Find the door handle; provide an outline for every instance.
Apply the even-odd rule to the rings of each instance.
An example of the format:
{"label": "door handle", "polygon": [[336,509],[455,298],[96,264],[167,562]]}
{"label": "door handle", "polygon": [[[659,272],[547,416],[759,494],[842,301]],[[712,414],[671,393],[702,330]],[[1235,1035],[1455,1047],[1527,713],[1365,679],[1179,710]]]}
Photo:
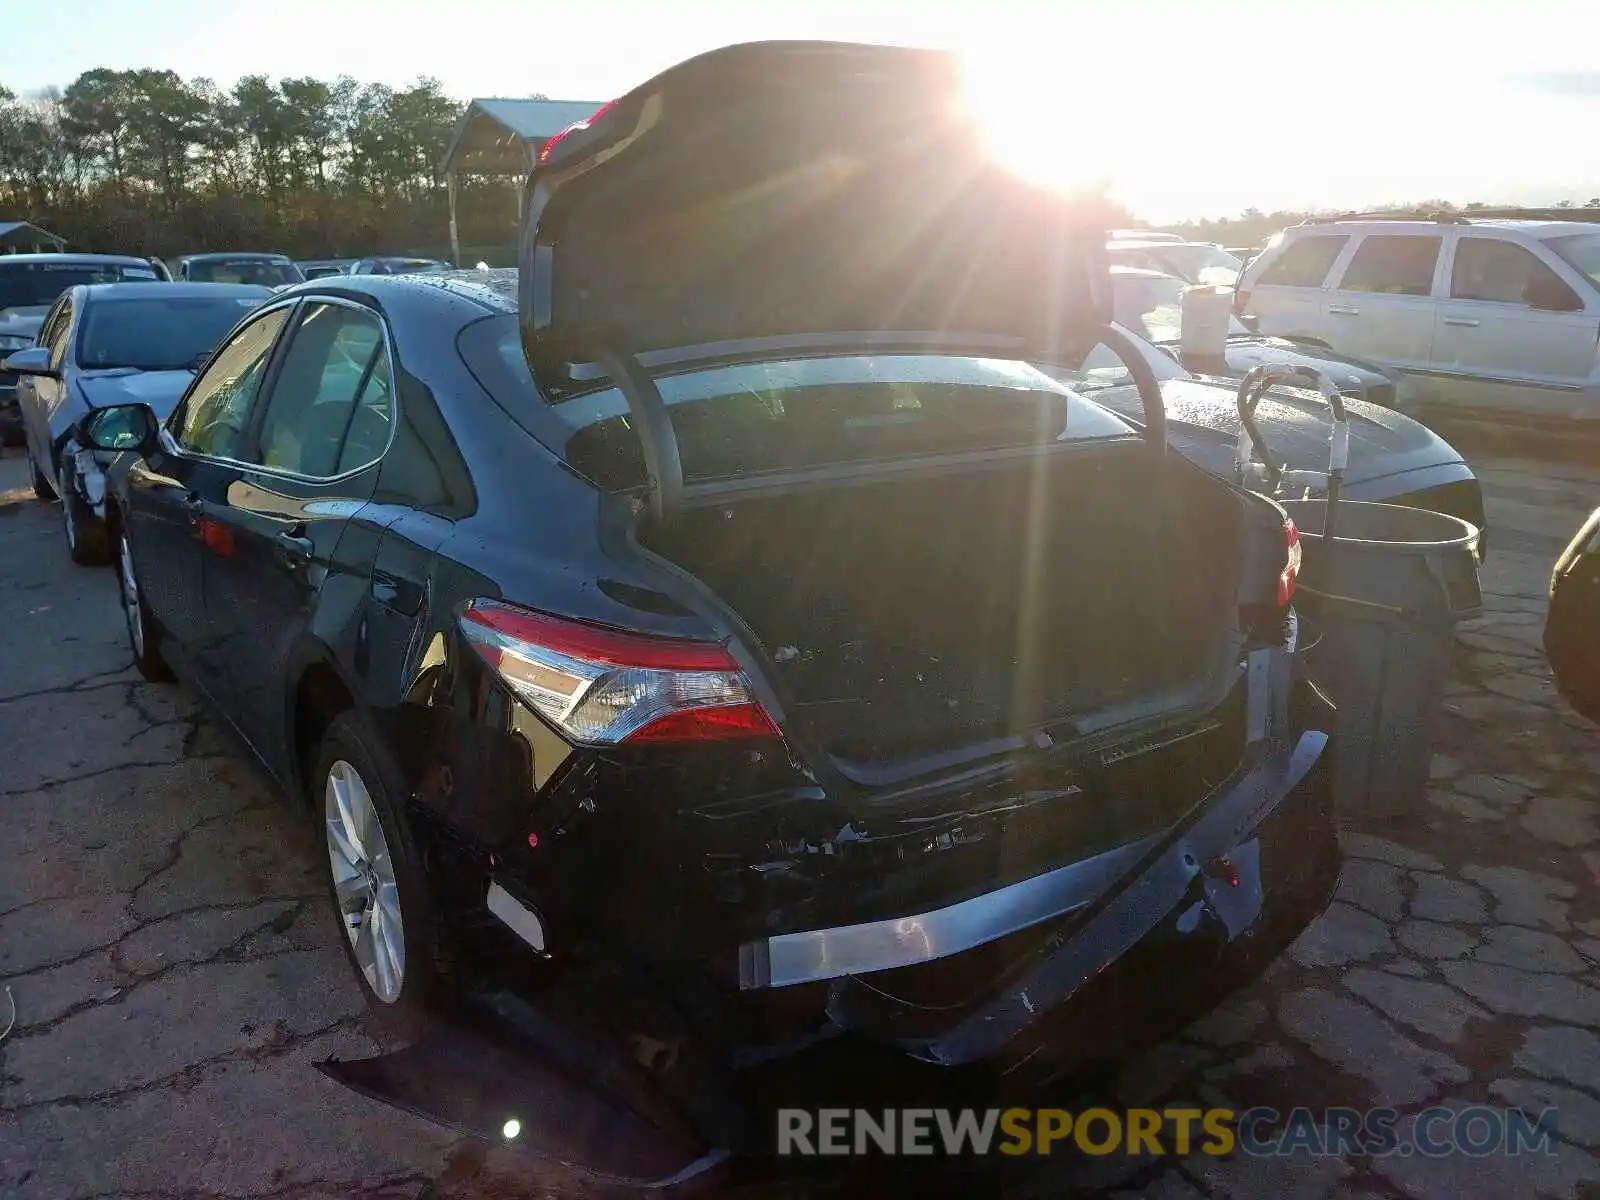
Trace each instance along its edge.
{"label": "door handle", "polygon": [[1331,315],[1359,315],[1359,309],[1353,306],[1329,304],[1327,311]]}
{"label": "door handle", "polygon": [[287,531],[276,534],[275,541],[280,551],[287,559],[308,559],[313,556],[315,547],[311,539],[302,533]]}
{"label": "door handle", "polygon": [[1470,328],[1474,328],[1478,327],[1480,323],[1478,319],[1459,317],[1450,317],[1448,316],[1443,318],[1443,323],[1448,326]]}

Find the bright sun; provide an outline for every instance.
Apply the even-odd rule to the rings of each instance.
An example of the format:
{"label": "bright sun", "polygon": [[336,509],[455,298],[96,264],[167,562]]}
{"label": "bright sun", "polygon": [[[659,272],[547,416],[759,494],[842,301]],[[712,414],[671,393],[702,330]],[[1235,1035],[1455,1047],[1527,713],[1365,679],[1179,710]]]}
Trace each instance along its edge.
{"label": "bright sun", "polygon": [[1095,86],[1095,72],[1087,73],[1077,64],[1069,71],[1047,57],[1033,59],[1012,49],[1001,52],[976,52],[964,56],[964,108],[993,158],[1028,182],[1069,195],[1100,191],[1113,185],[1128,167],[1130,146],[1113,135],[1108,96]]}

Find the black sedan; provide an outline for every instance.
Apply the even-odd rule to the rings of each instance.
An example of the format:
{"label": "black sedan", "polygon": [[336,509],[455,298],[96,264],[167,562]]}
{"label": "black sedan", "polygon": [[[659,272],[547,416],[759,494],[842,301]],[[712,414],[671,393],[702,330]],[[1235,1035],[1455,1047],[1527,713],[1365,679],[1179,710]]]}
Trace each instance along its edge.
{"label": "black sedan", "polygon": [[18,399],[35,496],[61,499],[64,533],[71,558],[82,564],[99,564],[109,558],[104,511],[106,453],[89,450],[73,439],[74,424],[98,407],[136,401],[166,418],[208,355],[246,314],[273,293],[269,288],[245,285],[124,283],[73,287],[58,298],[45,319],[43,343],[6,358],[5,367],[18,376]]}
{"label": "black sedan", "polygon": [[[147,677],[173,667],[223,711],[320,830],[341,938],[373,1009],[412,1025],[404,1050],[323,1069],[367,1095],[634,1180],[685,1179],[732,1152],[771,1153],[770,1107],[811,1083],[849,1104],[896,1086],[981,1104],[1186,1022],[1266,963],[1325,906],[1338,871],[1329,789],[1331,708],[1302,680],[1292,611],[1299,548],[1281,507],[1164,451],[1159,389],[1138,365],[1142,430],[1034,365],[1047,351],[1070,378],[1098,342],[1138,358],[1106,321],[1095,265],[1105,234],[992,166],[957,116],[958,65],[946,55],[897,48],[773,43],[716,51],[666,72],[545,147],[530,185],[519,304],[462,277],[329,277],[282,292],[233,332],[164,424],[136,405],[97,412],[82,431],[96,447],[132,450],[112,508],[131,647]],[[1081,256],[1071,270],[1039,246],[1060,237]],[[813,190],[794,164],[823,164]]]}
{"label": "black sedan", "polygon": [[1560,691],[1574,710],[1594,721],[1600,722],[1600,508],[1587,519],[1557,562],[1551,577],[1549,606],[1544,634],[1545,651]]}

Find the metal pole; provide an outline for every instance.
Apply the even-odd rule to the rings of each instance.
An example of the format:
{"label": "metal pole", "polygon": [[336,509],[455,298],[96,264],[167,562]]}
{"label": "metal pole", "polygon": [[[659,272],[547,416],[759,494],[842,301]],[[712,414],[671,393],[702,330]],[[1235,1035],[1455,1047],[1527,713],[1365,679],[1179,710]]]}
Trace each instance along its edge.
{"label": "metal pole", "polygon": [[457,173],[452,165],[447,171],[447,184],[449,211],[449,228],[452,264],[459,267],[461,262],[457,217]]}

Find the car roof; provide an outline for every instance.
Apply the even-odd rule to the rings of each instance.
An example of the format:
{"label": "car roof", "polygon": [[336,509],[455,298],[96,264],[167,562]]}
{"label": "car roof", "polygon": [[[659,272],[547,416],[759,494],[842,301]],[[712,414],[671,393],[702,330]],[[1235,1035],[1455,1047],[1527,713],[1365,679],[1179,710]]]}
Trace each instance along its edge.
{"label": "car roof", "polygon": [[364,294],[381,301],[407,296],[424,297],[441,291],[475,302],[489,312],[511,314],[517,313],[518,272],[516,268],[496,268],[489,271],[460,269],[427,275],[337,275],[293,285],[276,292],[278,299],[304,295]]}
{"label": "car roof", "polygon": [[291,261],[287,255],[277,252],[237,251],[239,252],[208,252],[187,254],[180,257],[179,262],[189,262],[211,260],[258,260]]}
{"label": "car roof", "polygon": [[1487,219],[1479,221],[1472,221],[1473,225],[1504,229],[1524,234],[1541,240],[1575,234],[1600,234],[1600,222],[1511,219]]}
{"label": "car roof", "polygon": [[1478,229],[1511,233],[1541,239],[1588,233],[1600,234],[1600,222],[1572,221],[1520,218],[1468,218],[1459,216],[1446,220],[1352,217],[1309,221],[1289,228],[1297,236],[1313,235],[1322,229],[1348,233],[1355,228],[1390,233],[1408,233],[1425,235],[1453,228]]}
{"label": "car roof", "polygon": [[1119,277],[1152,278],[1183,281],[1177,277],[1168,273],[1146,268],[1134,267],[1115,264],[1110,264],[1109,271],[1113,278]]}
{"label": "car roof", "polygon": [[165,299],[191,297],[245,298],[250,297],[264,298],[273,294],[272,288],[260,285],[192,282],[170,282],[154,281],[84,285],[82,289],[87,298],[94,300],[114,300],[119,302],[147,298]]}
{"label": "car roof", "polygon": [[88,265],[111,262],[148,268],[150,264],[148,260],[131,255],[84,253],[37,253],[37,254],[0,255],[0,266],[8,265],[38,263],[82,263]]}
{"label": "car roof", "polygon": [[1146,249],[1159,250],[1171,248],[1175,246],[1196,244],[1191,242],[1177,241],[1134,239],[1112,239],[1107,242],[1107,250],[1138,249]]}

